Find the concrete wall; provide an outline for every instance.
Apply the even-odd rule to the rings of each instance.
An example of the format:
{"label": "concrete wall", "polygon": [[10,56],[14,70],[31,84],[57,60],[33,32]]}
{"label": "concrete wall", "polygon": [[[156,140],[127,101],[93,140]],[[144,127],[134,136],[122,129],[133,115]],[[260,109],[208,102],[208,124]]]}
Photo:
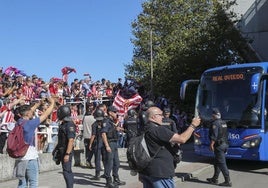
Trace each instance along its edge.
{"label": "concrete wall", "polygon": [[[14,159],[10,157],[6,154],[1,154],[0,157],[0,182],[3,181],[9,180],[13,178],[13,170],[15,162],[15,159]],[[56,165],[54,161],[53,162],[51,153],[44,153],[39,155],[40,163],[40,172],[50,171],[53,170],[60,168],[61,168],[61,165]]]}
{"label": "concrete wall", "polygon": [[[0,182],[6,181],[12,179],[13,177],[13,170],[15,162],[16,161],[12,158],[11,158],[6,154],[0,154]],[[43,172],[55,170],[61,168],[61,165],[56,165],[54,161],[52,159],[52,154],[50,153],[41,153],[43,154],[39,154],[40,164],[40,172]],[[74,153],[73,163],[71,164],[78,166],[82,164],[80,163],[85,163],[85,156],[83,148],[78,150],[75,150]],[[126,155],[126,148],[118,148],[118,152],[120,157]],[[94,157],[92,160],[92,161],[94,165]]]}
{"label": "concrete wall", "polygon": [[267,51],[268,45],[268,24],[267,20],[268,16],[268,0],[237,0],[237,5],[234,9],[235,12],[242,16],[241,22],[237,24],[242,34],[246,37],[250,38],[252,41],[251,46],[256,52],[259,57],[262,61],[268,61],[268,55]]}

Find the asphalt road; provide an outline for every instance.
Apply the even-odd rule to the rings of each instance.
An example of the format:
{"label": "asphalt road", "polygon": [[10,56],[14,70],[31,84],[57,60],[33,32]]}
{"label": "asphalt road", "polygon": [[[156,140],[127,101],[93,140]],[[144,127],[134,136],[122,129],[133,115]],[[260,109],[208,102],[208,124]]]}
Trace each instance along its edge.
{"label": "asphalt road", "polygon": [[[181,163],[179,163],[175,171],[177,176],[173,178],[176,183],[176,187],[180,187],[179,186],[183,180],[190,178],[188,177],[194,176],[206,169],[211,168],[210,159],[198,156],[195,155],[193,151],[193,143],[189,143],[182,146],[183,152],[183,159]],[[94,175],[95,170],[83,167],[73,167],[73,171],[75,178],[75,183],[74,188],[91,187],[105,187],[105,179],[101,179],[100,181],[93,180],[92,178]],[[62,174],[61,170],[52,171],[46,172],[41,173],[39,177],[39,188],[65,188],[65,183]],[[127,185],[119,187],[126,188],[141,188],[142,184],[138,180],[138,176],[131,176],[129,166],[128,168],[127,160],[125,155],[120,155],[120,167],[119,174],[121,180],[126,181]],[[4,182],[0,182],[0,188],[16,188],[18,180],[14,179],[9,181]],[[125,153],[124,149],[121,149],[121,153]]]}
{"label": "asphalt road", "polygon": [[[246,161],[232,160],[228,160],[227,162],[230,173],[230,175],[232,183],[232,187],[239,188],[262,188],[267,187],[268,179],[268,162]],[[183,182],[178,183],[176,187],[191,188],[196,187],[201,188],[205,188],[216,187],[216,185],[212,185],[207,182],[205,178],[212,177],[213,173],[213,168],[206,168],[201,171],[190,179],[187,180]],[[222,174],[220,174],[219,183],[223,182],[224,180]]]}

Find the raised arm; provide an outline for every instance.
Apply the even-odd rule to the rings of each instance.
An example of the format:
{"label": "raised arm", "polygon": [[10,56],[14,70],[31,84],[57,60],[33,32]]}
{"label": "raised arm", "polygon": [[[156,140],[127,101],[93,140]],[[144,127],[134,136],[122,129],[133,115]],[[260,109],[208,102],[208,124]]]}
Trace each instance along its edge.
{"label": "raised arm", "polygon": [[40,117],[40,122],[42,122],[46,119],[47,119],[48,116],[52,113],[55,103],[55,99],[51,97],[50,96],[49,101],[50,105],[49,106],[46,110],[47,111],[44,111]]}

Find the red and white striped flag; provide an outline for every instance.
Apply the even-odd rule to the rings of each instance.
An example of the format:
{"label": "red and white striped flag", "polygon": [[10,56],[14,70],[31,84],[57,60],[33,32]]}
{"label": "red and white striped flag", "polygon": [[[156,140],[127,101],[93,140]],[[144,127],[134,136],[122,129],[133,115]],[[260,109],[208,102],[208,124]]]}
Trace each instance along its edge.
{"label": "red and white striped flag", "polygon": [[143,99],[142,98],[138,93],[135,94],[131,97],[127,99],[122,97],[120,94],[120,92],[118,92],[113,102],[113,106],[115,106],[116,107],[118,111],[117,114],[120,116],[124,116],[127,112],[128,110],[137,108]]}

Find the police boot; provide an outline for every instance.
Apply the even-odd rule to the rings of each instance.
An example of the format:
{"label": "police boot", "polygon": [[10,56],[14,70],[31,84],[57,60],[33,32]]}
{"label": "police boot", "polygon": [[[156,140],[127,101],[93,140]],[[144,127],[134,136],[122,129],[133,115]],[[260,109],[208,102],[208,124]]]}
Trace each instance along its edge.
{"label": "police boot", "polygon": [[96,171],[95,174],[96,175],[92,178],[95,180],[100,180],[100,172]]}
{"label": "police boot", "polygon": [[108,178],[106,178],[106,186],[104,187],[111,188],[118,188],[118,185],[117,185],[112,182],[112,178],[110,177]]}
{"label": "police boot", "polygon": [[230,179],[229,175],[228,177],[224,177],[225,181],[224,182],[219,184],[219,186],[232,187],[232,184],[230,180]]}
{"label": "police boot", "polygon": [[125,182],[120,180],[119,177],[114,177],[114,182],[112,182],[116,185],[120,185],[118,186],[124,185],[127,183]]}
{"label": "police boot", "polygon": [[218,179],[213,177],[211,178],[207,178],[207,181],[212,184],[218,184]]}

